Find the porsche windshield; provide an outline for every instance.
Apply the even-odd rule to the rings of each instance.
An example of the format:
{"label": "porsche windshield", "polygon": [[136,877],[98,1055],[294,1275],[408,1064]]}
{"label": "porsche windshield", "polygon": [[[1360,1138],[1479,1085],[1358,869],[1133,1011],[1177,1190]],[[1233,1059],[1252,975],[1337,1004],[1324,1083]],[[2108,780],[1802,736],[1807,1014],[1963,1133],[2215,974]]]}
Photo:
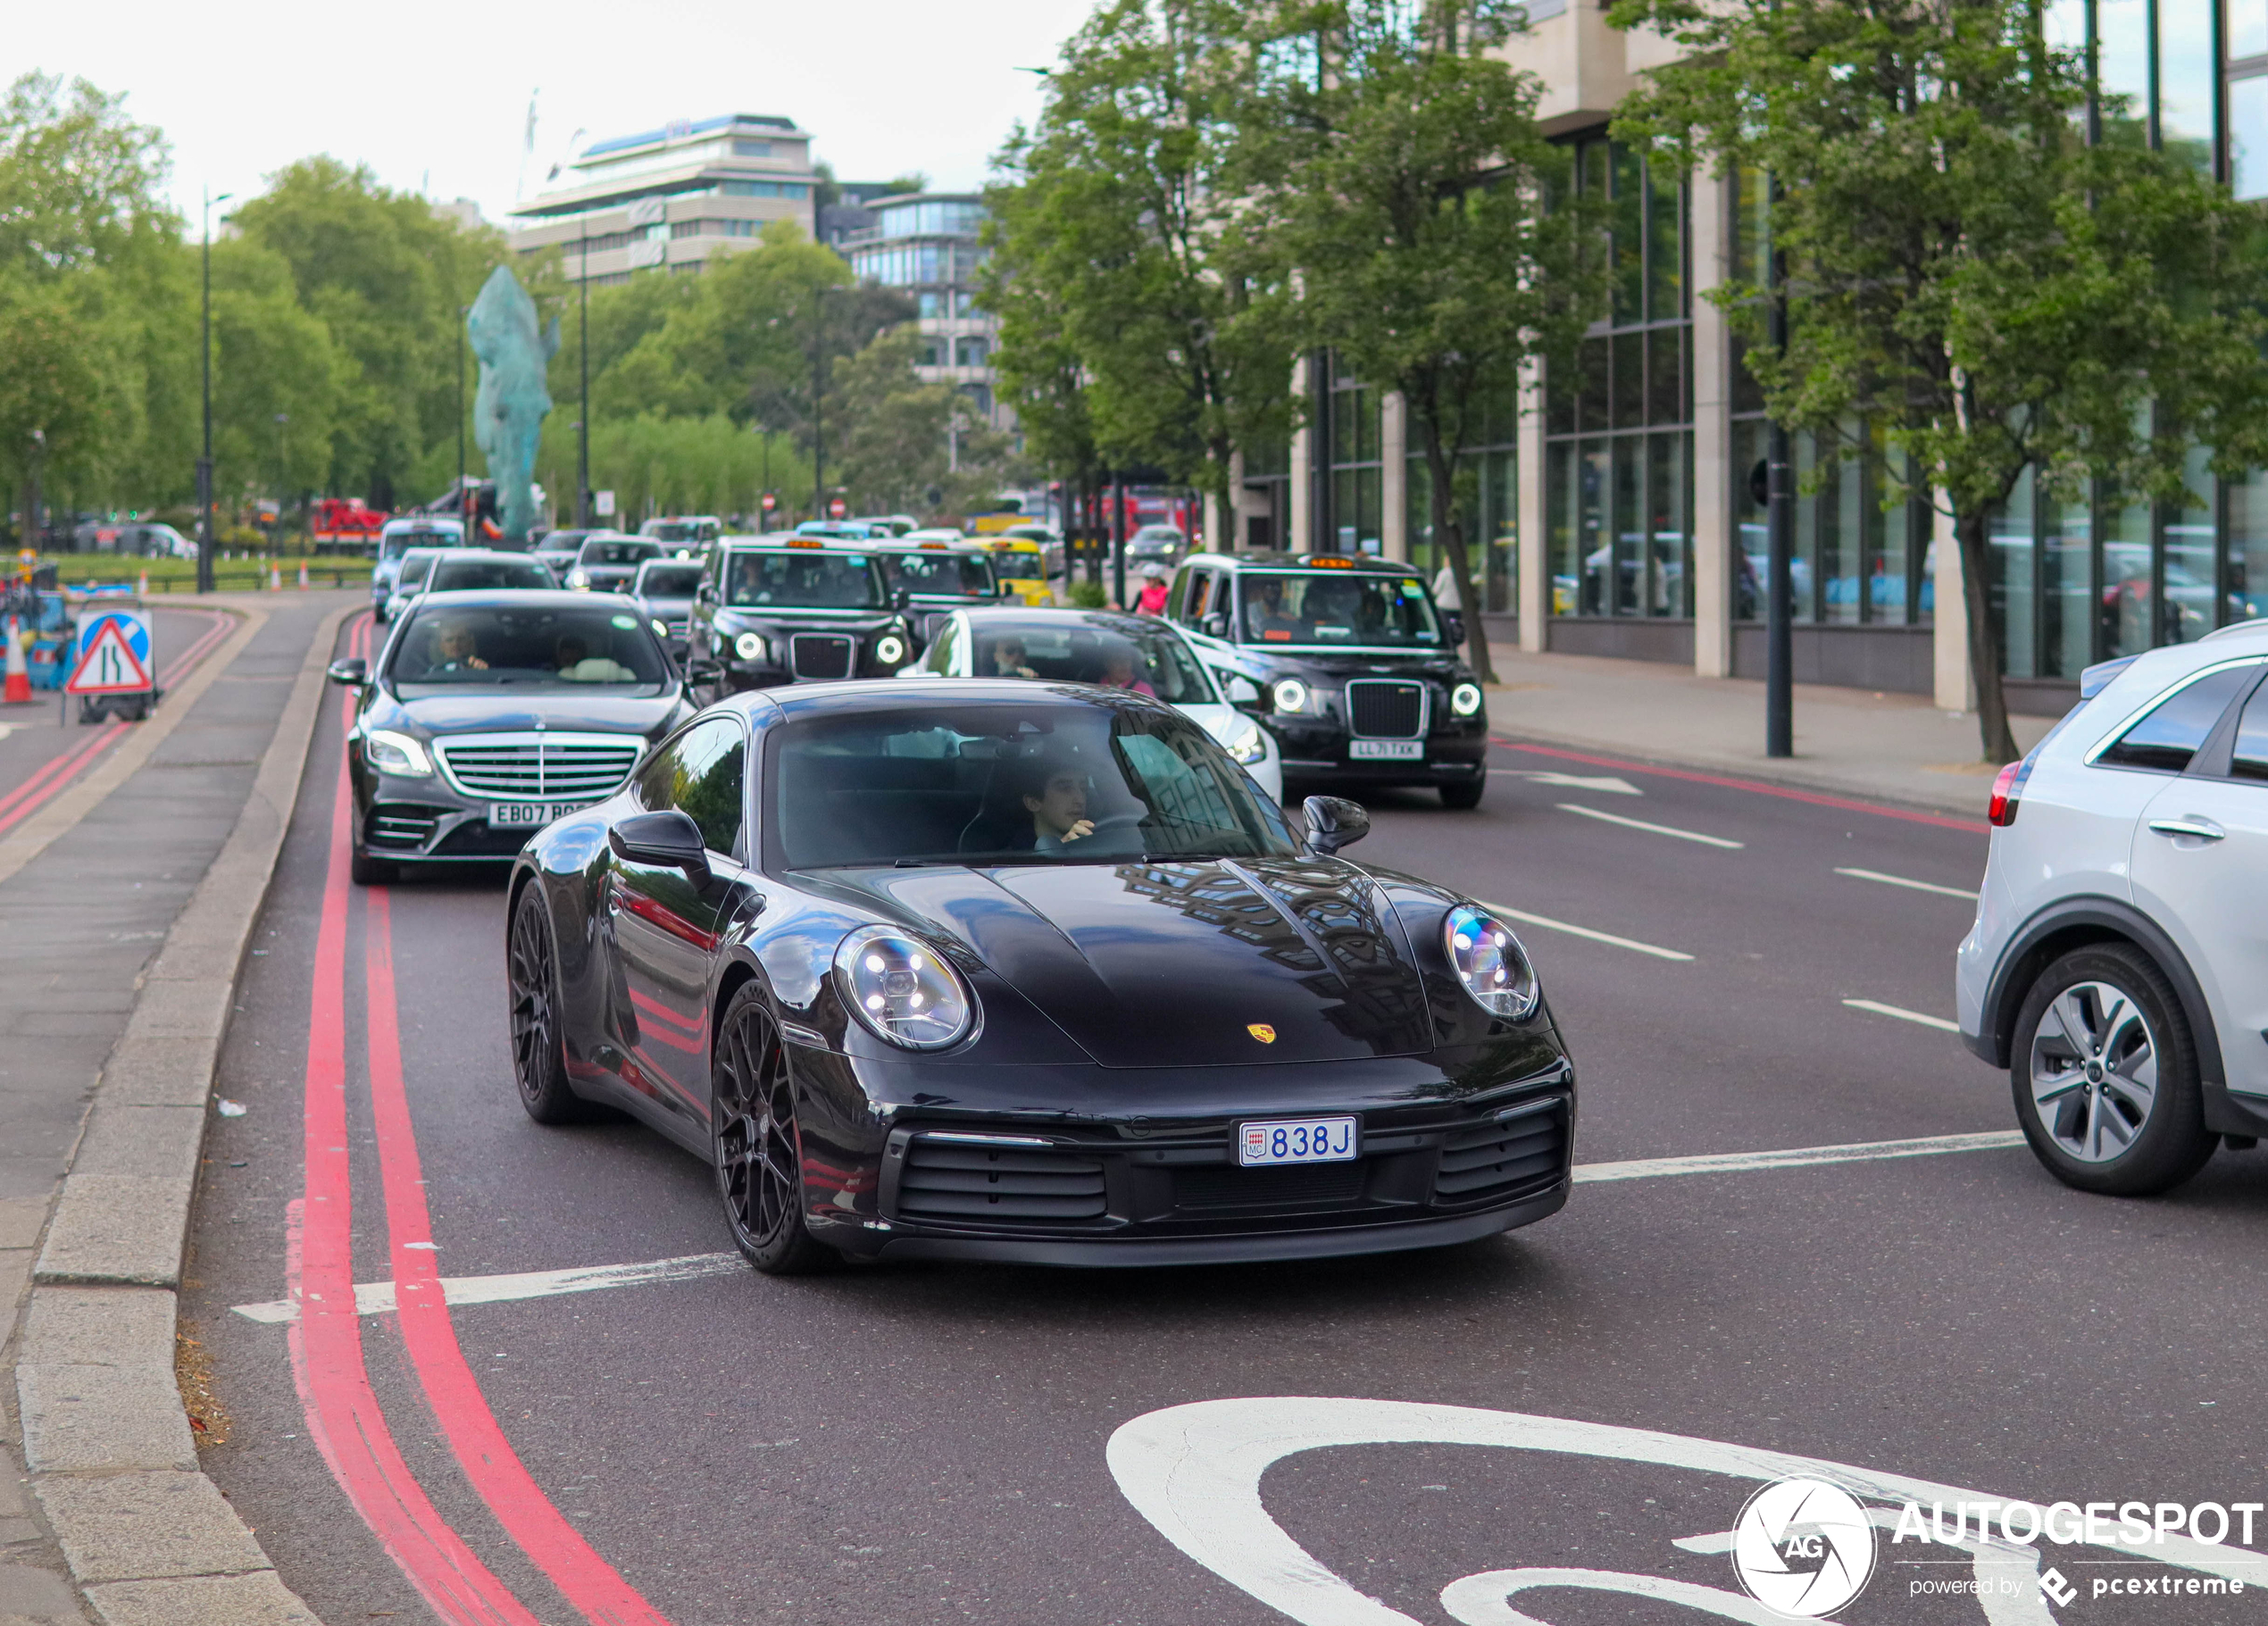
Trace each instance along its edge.
{"label": "porsche windshield", "polygon": [[1240,577],[1242,641],[1248,643],[1338,646],[1362,647],[1439,647],[1442,642],[1440,627],[1426,588],[1418,578],[1386,576],[1345,570],[1245,571]]}
{"label": "porsche windshield", "polygon": [[657,695],[671,680],[665,658],[638,615],[596,605],[533,608],[447,605],[424,610],[402,630],[388,672],[404,699],[471,688],[508,686],[521,689],[601,688],[616,692]]}
{"label": "porsche windshield", "polygon": [[727,571],[725,602],[734,606],[869,609],[886,604],[881,584],[866,555],[812,548],[732,554]]}
{"label": "porsche windshield", "polygon": [[1139,701],[1030,705],[1000,702],[812,717],[772,730],[765,782],[774,815],[763,820],[775,866],[787,870],[928,863],[1005,864],[1292,855],[1297,849],[1281,810],[1266,800],[1206,732],[1182,717]]}
{"label": "porsche windshield", "polygon": [[945,549],[880,555],[893,587],[904,588],[913,596],[963,599],[990,598],[996,596],[992,573],[986,558]]}

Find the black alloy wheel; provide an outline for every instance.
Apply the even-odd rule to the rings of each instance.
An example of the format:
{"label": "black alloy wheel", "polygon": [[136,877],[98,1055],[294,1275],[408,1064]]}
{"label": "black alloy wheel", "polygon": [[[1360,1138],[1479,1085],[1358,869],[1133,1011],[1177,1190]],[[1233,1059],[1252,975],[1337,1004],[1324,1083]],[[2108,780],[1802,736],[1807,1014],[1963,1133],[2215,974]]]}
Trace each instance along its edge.
{"label": "black alloy wheel", "polygon": [[783,1044],[759,986],[752,981],[738,989],[724,1013],[713,1068],[712,1128],[713,1161],[720,1198],[736,1245],[756,1270],[776,1276],[805,1273],[822,1268],[839,1256],[810,1236],[805,1222],[793,1087]]}
{"label": "black alloy wheel", "polygon": [[2154,961],[2130,944],[2103,943],[2075,950],[2045,970],[2026,996],[2014,1026],[2010,1060],[2014,1098],[2021,1127],[2037,1157],[2059,1179],[2076,1188],[2108,1195],[2143,1196],[2160,1194],[2191,1178],[2210,1157],[2220,1138],[2204,1127],[2202,1093],[2194,1042],[2178,996]]}
{"label": "black alloy wheel", "polygon": [[588,1122],[597,1110],[571,1089],[565,1070],[555,949],[551,924],[538,882],[525,886],[514,907],[508,938],[507,966],[510,1003],[510,1030],[515,1080],[524,1110],[538,1124],[555,1125]]}

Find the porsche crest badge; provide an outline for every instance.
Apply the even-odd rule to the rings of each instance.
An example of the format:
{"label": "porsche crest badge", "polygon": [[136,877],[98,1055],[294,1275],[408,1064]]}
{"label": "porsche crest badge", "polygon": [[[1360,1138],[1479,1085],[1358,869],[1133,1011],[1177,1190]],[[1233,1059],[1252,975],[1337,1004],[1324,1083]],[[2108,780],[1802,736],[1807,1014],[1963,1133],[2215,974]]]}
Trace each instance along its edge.
{"label": "porsche crest badge", "polygon": [[1270,1024],[1256,1022],[1247,1024],[1247,1030],[1253,1038],[1263,1044],[1272,1044],[1276,1038],[1276,1030]]}

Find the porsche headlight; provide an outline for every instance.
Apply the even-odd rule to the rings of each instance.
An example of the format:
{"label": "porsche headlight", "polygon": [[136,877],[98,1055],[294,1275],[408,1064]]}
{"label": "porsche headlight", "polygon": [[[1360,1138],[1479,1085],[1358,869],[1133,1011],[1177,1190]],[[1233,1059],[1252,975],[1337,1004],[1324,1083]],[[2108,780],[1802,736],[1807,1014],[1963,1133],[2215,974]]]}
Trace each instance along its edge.
{"label": "porsche headlight", "polygon": [[1247,718],[1241,727],[1227,742],[1224,748],[1236,762],[1247,766],[1262,763],[1266,757],[1266,747],[1264,738],[1257,724]]}
{"label": "porsche headlight", "polygon": [[1305,684],[1294,678],[1278,680],[1272,687],[1271,694],[1276,710],[1286,713],[1297,713],[1304,711],[1308,704],[1309,691]]}
{"label": "porsche headlight", "polygon": [[1480,710],[1483,698],[1482,692],[1478,685],[1469,682],[1460,682],[1452,690],[1450,704],[1452,713],[1458,717],[1470,717]]}
{"label": "porsche headlight", "polygon": [[587,590],[590,584],[590,579],[587,571],[580,568],[570,571],[564,585],[571,590]]}
{"label": "porsche headlight", "polygon": [[402,777],[423,777],[432,773],[431,763],[422,745],[414,738],[394,730],[371,730],[363,737],[366,763],[379,772]]}
{"label": "porsche headlight", "polygon": [[1511,930],[1481,909],[1463,904],[1449,912],[1444,927],[1446,952],[1466,991],[1486,1012],[1514,1021],[1523,1020],[1534,1012],[1539,997],[1539,986],[1522,946]]}
{"label": "porsche headlight", "polygon": [[875,647],[876,657],[883,663],[894,665],[902,661],[906,652],[906,647],[903,639],[896,634],[886,634],[878,642]]}
{"label": "porsche headlight", "polygon": [[975,1004],[958,973],[931,948],[889,927],[868,927],[850,933],[839,946],[833,961],[841,995],[861,1021],[877,1036],[896,1046],[916,1050],[937,1050],[964,1039],[973,1025]]}
{"label": "porsche headlight", "polygon": [[753,662],[763,658],[766,651],[765,641],[760,634],[751,631],[744,631],[734,639],[733,646],[736,655],[744,662]]}

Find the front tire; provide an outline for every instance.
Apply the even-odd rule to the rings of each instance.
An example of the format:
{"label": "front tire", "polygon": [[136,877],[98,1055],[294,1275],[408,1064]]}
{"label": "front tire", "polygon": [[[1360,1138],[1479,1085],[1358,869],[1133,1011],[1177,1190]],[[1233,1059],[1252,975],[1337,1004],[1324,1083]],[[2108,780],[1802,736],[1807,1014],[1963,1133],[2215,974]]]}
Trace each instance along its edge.
{"label": "front tire", "polygon": [[2219,1139],[2204,1127],[2202,1093],[2194,1041],[2177,996],[2156,965],[2138,949],[2122,943],[2082,947],[2056,961],[2038,978],[2019,1010],[2011,1048],[2012,1088],[2020,1124],[2036,1156],[2060,1180],[2079,1189],[2108,1195],[2147,1196],[2164,1192],[2192,1177],[2210,1157]]}
{"label": "front tire", "polygon": [[738,988],[726,1008],[713,1066],[712,1160],[721,1205],[735,1243],[755,1269],[772,1276],[808,1273],[838,1261],[839,1255],[811,1236],[805,1223],[793,1086],[781,1038],[756,982]]}
{"label": "front tire", "polygon": [[1485,773],[1468,783],[1443,783],[1437,788],[1445,808],[1455,810],[1472,810],[1480,805],[1486,788]]}
{"label": "front tire", "polygon": [[350,851],[350,878],[354,884],[360,886],[387,886],[394,884],[398,878],[398,868],[393,862],[374,858],[364,850],[358,847]]}
{"label": "front tire", "polygon": [[566,1074],[554,938],[538,883],[524,888],[513,909],[508,937],[507,968],[510,1005],[510,1030],[515,1081],[523,1107],[533,1122],[548,1126],[589,1122],[598,1111],[572,1090]]}

